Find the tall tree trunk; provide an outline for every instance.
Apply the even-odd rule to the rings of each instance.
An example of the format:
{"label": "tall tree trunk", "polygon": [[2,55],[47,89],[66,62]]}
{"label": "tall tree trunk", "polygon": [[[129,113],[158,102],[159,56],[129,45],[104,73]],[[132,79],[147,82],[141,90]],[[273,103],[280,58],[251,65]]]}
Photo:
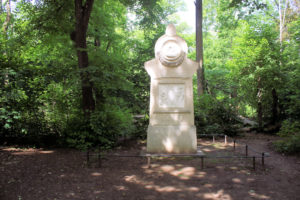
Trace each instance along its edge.
{"label": "tall tree trunk", "polygon": [[[105,100],[104,97],[102,88],[96,88],[98,89],[93,88],[93,89],[95,96],[95,104],[98,105],[100,104],[98,103],[104,103]],[[101,45],[100,38],[99,36],[95,36],[94,41],[94,46],[99,48]],[[98,32],[98,30],[94,30],[97,32]]]}
{"label": "tall tree trunk", "polygon": [[[283,34],[285,27],[285,22],[287,7],[288,9],[289,0],[284,0],[286,1],[281,2],[281,0],[274,0],[275,3],[277,7],[279,16],[279,39],[281,47],[280,51],[281,50],[282,51]],[[284,3],[284,8],[283,6]]]}
{"label": "tall tree trunk", "polygon": [[83,5],[83,0],[75,0],[75,15],[76,19],[75,34],[75,42],[77,50],[78,64],[79,69],[82,70],[80,74],[81,78],[82,96],[82,106],[85,116],[89,118],[90,114],[94,111],[95,107],[95,101],[93,97],[93,85],[90,79],[90,73],[86,70],[89,64],[88,59],[87,47],[86,40],[86,35],[88,27],[89,20],[94,0],[86,0]]}
{"label": "tall tree trunk", "polygon": [[[11,1],[9,0],[7,0],[6,5],[6,18],[3,24],[3,30],[4,36],[6,39],[7,41],[8,37],[7,33],[9,24],[11,20]],[[7,72],[8,72],[8,68],[6,68],[7,71],[4,75],[4,85],[8,85],[9,81],[8,73]],[[10,59],[9,53],[8,49],[7,42],[5,42],[5,47],[6,47],[4,51],[4,55],[6,56],[9,61]],[[2,0],[1,2],[1,12],[2,10]]]}
{"label": "tall tree trunk", "polygon": [[262,94],[261,81],[261,77],[258,77],[257,86],[257,112],[258,124],[258,128],[260,132],[263,128],[263,119],[262,102]]}
{"label": "tall tree trunk", "polygon": [[2,0],[0,0],[0,15],[3,11],[2,4]]}
{"label": "tall tree trunk", "polygon": [[[11,1],[9,0],[7,0],[6,5],[6,9],[7,13],[6,18],[3,24],[3,31],[5,35],[6,36],[8,28],[9,23],[11,19]],[[2,5],[2,2],[1,3]]]}
{"label": "tall tree trunk", "polygon": [[202,24],[202,20],[203,16],[202,15],[203,11],[202,6],[202,0],[196,0],[195,4],[196,8],[196,60],[199,64],[199,67],[197,71],[197,86],[198,96],[204,94],[205,86],[204,68],[203,63],[203,41]]}
{"label": "tall tree trunk", "polygon": [[278,113],[279,107],[278,100],[278,96],[275,88],[273,88],[272,91],[272,97],[273,101],[272,108],[272,124],[274,124],[275,125],[279,117],[279,111]]}

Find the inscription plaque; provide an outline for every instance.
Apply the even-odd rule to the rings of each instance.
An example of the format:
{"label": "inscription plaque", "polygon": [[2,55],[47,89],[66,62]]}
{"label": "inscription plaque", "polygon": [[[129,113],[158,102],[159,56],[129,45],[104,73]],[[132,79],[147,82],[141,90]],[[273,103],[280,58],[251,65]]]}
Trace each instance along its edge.
{"label": "inscription plaque", "polygon": [[185,94],[185,88],[184,84],[159,84],[159,107],[164,108],[183,108],[185,104],[184,100]]}

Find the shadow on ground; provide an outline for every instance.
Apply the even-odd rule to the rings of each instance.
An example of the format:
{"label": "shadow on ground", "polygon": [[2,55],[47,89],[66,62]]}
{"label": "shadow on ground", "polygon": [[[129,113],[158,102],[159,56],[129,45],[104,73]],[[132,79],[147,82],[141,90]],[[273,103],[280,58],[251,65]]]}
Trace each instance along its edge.
{"label": "shadow on ground", "polygon": [[[205,169],[200,168],[201,159],[193,158],[162,158],[152,159],[151,168],[147,168],[146,158],[122,158],[114,157],[104,160],[101,168],[87,167],[85,161],[85,155],[81,152],[73,150],[59,149],[44,150],[40,149],[21,149],[2,147],[0,153],[0,199],[7,200],[58,199],[117,199],[135,200],[142,199],[148,200],[157,199],[205,199],[209,200],[218,199],[238,200],[243,199],[276,199],[281,200],[298,198],[300,194],[300,174],[299,169],[300,159],[296,157],[285,157],[272,151],[272,157],[266,160],[266,171],[259,167],[253,172],[251,161],[235,159],[205,159]],[[213,145],[210,140],[199,141],[204,152],[216,154],[230,153],[232,149],[232,144],[224,145],[218,141]],[[261,139],[256,141],[249,139],[263,151],[271,151],[268,147],[266,140]],[[141,149],[136,148],[117,151],[135,155]]]}

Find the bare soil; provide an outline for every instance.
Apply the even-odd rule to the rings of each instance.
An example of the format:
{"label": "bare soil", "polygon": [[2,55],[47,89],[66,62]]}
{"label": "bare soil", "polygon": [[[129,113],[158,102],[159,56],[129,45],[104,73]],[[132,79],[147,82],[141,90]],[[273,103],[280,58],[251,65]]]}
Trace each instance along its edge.
{"label": "bare soil", "polygon": [[[256,159],[255,171],[253,167],[252,159],[208,158],[204,159],[204,169],[201,169],[201,160],[197,158],[152,158],[151,168],[147,168],[147,159],[139,157],[126,158],[120,157],[108,157],[102,161],[102,168],[97,168],[97,158],[91,157],[91,166],[87,166],[85,153],[76,150],[68,149],[24,149],[13,147],[0,147],[0,200],[57,200],[74,199],[91,200],[95,199],[116,200],[142,200],[165,199],[169,200],[184,199],[199,199],[212,200],[217,199],[238,200],[257,199],[292,200],[300,199],[300,158],[296,156],[288,156],[277,153],[271,148],[271,142],[278,138],[259,134],[249,134],[237,141],[246,142],[249,146],[249,156],[257,155],[251,149],[261,152],[268,152],[271,156],[265,159],[265,169],[261,164],[261,159]],[[199,139],[198,144],[205,153],[210,156],[219,155],[245,155],[245,147],[243,143],[238,143],[234,152],[232,142],[229,138],[226,146],[221,137],[213,143],[211,139]],[[136,155],[145,148],[143,143],[124,147],[114,150],[113,153]]]}

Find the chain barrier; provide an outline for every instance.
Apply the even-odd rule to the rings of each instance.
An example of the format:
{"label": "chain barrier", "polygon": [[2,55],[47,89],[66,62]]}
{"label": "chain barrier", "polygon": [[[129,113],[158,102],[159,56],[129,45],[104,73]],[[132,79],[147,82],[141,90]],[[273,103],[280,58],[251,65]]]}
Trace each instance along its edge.
{"label": "chain barrier", "polygon": [[[233,151],[237,152],[236,151],[237,147],[237,144],[245,145],[245,154],[244,156],[240,155],[235,155],[231,156],[225,155],[206,155],[202,153],[197,152],[196,154],[153,154],[149,153],[131,154],[109,154],[102,152],[101,151],[92,153],[89,148],[86,153],[85,151],[87,166],[90,166],[90,161],[91,163],[90,157],[93,156],[97,156],[98,160],[98,166],[101,167],[103,158],[108,157],[146,157],[147,159],[147,164],[149,169],[151,166],[151,158],[156,157],[196,157],[201,158],[201,169],[205,168],[204,167],[204,158],[235,158],[239,158],[243,159],[252,158],[253,166],[254,171],[256,167],[256,158],[260,158],[263,169],[265,169],[265,159],[266,157],[270,157],[270,154],[266,152],[260,152],[254,149],[244,142],[237,141],[237,139],[231,137],[224,134],[201,134],[197,136],[212,137],[213,139],[213,143],[215,143],[215,137],[224,137],[224,142],[226,146],[228,142],[234,143],[233,144]],[[249,150],[255,154],[259,154],[255,156],[249,156]]]}

